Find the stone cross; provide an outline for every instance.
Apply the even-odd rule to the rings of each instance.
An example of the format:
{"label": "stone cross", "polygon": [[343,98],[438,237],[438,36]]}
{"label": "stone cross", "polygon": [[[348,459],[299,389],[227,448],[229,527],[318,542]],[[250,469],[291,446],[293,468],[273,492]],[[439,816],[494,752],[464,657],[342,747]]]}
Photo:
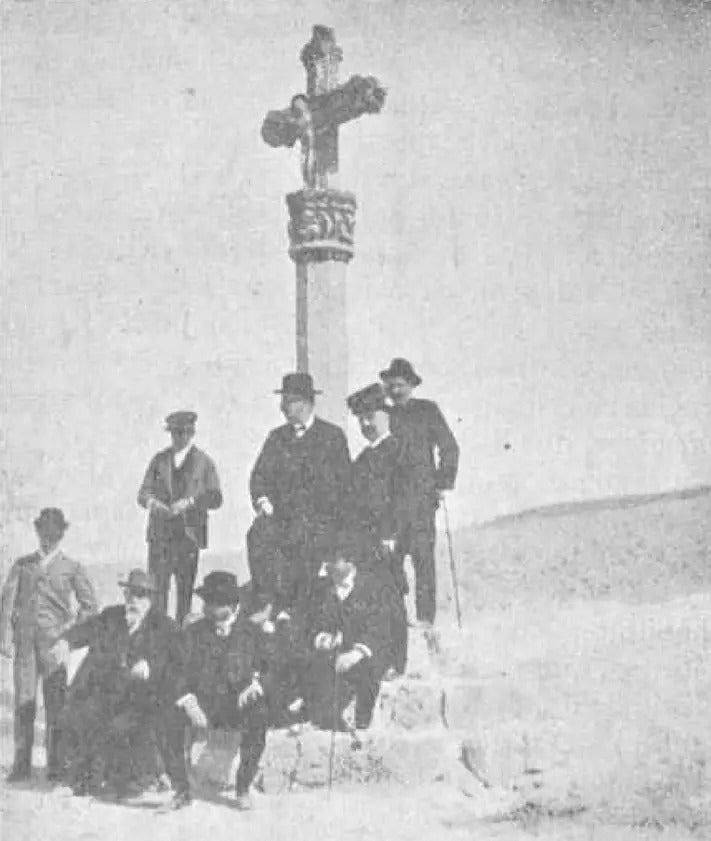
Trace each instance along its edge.
{"label": "stone cross", "polygon": [[324,391],[319,403],[319,415],[345,426],[346,414],[345,400],[348,390],[348,350],[345,270],[354,253],[355,198],[351,193],[336,189],[334,181],[338,171],[338,126],[367,113],[378,113],[384,104],[385,91],[373,77],[352,76],[345,84],[338,85],[338,73],[343,51],[336,45],[333,29],[315,25],[311,41],[302,49],[301,58],[307,74],[307,93],[294,96],[288,109],[268,112],[262,127],[262,137],[270,146],[290,148],[300,142],[303,188],[286,196],[290,219],[288,229],[290,243],[289,254],[296,265],[296,369],[313,375],[316,386]]}

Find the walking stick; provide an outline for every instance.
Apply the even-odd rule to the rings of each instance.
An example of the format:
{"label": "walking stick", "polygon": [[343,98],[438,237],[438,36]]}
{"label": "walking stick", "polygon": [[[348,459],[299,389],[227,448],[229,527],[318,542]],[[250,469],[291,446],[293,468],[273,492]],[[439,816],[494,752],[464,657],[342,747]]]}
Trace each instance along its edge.
{"label": "walking stick", "polygon": [[445,528],[448,546],[451,575],[452,579],[457,621],[458,626],[461,631],[462,628],[462,622],[458,580],[457,575],[456,563],[454,555],[452,538],[446,501],[442,495],[442,505],[444,513]]}
{"label": "walking stick", "polygon": [[331,792],[333,780],[333,770],[335,754],[336,730],[336,723],[338,715],[339,701],[339,676],[335,666],[335,659],[334,662],[333,700],[330,746],[329,751],[328,774],[328,791]]}

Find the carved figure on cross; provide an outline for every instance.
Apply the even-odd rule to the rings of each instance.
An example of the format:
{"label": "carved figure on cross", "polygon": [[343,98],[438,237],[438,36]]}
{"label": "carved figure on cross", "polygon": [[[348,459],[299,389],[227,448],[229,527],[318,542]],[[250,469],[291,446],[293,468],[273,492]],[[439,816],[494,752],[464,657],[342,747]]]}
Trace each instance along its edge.
{"label": "carved figure on cross", "polygon": [[271,146],[292,148],[297,141],[301,144],[302,172],[305,188],[328,187],[328,174],[338,171],[338,126],[367,113],[377,113],[383,108],[386,92],[374,77],[352,76],[344,85],[338,85],[338,66],[342,58],[342,50],[336,45],[333,30],[315,25],[311,41],[302,49],[301,58],[307,72],[307,93],[296,95],[287,109],[270,111],[266,116],[262,128],[262,138]]}

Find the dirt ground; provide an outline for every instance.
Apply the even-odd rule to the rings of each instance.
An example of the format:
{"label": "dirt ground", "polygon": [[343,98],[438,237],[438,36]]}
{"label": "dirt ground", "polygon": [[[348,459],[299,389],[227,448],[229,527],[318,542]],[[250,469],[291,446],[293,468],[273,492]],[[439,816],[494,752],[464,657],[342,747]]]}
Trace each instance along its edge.
{"label": "dirt ground", "polygon": [[[191,810],[178,814],[157,814],[155,807],[165,795],[151,795],[130,805],[117,806],[71,797],[67,790],[50,790],[41,779],[42,751],[36,753],[36,781],[21,789],[0,785],[1,835],[14,841],[40,837],[52,839],[146,838],[157,831],[164,840],[192,833],[226,839],[242,829],[256,841],[281,838],[447,839],[537,839],[616,841],[705,838],[711,834],[711,753],[707,727],[711,716],[711,592],[706,583],[711,496],[687,500],[666,500],[634,509],[568,514],[555,520],[537,517],[493,526],[456,540],[464,568],[465,631],[454,628],[445,587],[443,594],[442,652],[433,679],[476,686],[475,695],[452,691],[448,726],[470,745],[477,769],[494,787],[531,782],[531,807],[503,820],[481,819],[465,796],[445,784],[364,786],[257,795],[253,813],[236,813],[228,799],[198,797]],[[11,691],[9,663],[1,665],[0,761],[4,773],[11,760]],[[565,559],[566,592],[545,593],[545,563],[525,564],[510,545],[546,547],[547,574],[557,587],[561,557]],[[494,595],[497,577],[482,556],[484,546],[497,547],[498,597]],[[480,604],[484,584],[491,604]],[[556,542],[546,534],[568,535]]]}

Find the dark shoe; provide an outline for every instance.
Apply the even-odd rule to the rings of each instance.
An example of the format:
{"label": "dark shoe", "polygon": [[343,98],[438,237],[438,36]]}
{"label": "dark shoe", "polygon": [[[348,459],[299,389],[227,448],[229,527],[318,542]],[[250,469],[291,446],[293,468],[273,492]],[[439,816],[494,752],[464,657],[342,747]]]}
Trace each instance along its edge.
{"label": "dark shoe", "polygon": [[175,793],[172,798],[169,805],[170,811],[176,811],[191,805],[192,801],[191,795],[189,791],[181,791]]}
{"label": "dark shoe", "polygon": [[18,763],[13,765],[11,770],[6,777],[6,782],[10,784],[26,781],[31,779],[31,766],[28,764],[22,763]]}
{"label": "dark shoe", "polygon": [[235,801],[236,808],[241,811],[248,811],[254,809],[254,803],[248,791],[243,793],[237,793]]}

